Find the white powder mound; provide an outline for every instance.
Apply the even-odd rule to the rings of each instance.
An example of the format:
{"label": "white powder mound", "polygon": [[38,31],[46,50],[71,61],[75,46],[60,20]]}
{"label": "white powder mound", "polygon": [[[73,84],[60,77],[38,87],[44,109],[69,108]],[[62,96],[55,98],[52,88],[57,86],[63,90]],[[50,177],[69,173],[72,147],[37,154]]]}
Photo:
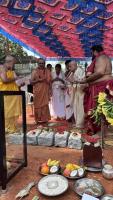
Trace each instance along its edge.
{"label": "white powder mound", "polygon": [[60,175],[49,175],[45,177],[40,180],[38,184],[38,188],[41,193],[48,196],[56,196],[61,194],[67,190],[68,186],[68,182],[66,178]]}

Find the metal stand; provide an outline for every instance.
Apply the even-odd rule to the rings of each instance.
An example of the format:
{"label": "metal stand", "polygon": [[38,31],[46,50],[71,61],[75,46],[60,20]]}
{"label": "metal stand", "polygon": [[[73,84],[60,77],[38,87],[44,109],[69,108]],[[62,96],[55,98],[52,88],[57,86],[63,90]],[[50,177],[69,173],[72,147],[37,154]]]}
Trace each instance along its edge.
{"label": "metal stand", "polygon": [[[1,185],[3,190],[7,189],[6,188],[7,182],[17,174],[22,168],[27,166],[27,150],[26,133],[26,107],[25,96],[25,92],[21,91],[0,91],[0,185]],[[22,126],[23,130],[23,155],[24,157],[21,164],[20,164],[18,168],[16,168],[9,176],[7,172],[6,159],[6,145],[5,128],[5,123],[4,106],[4,97],[7,96],[11,96],[13,95],[22,96],[22,116],[23,122]]]}
{"label": "metal stand", "polygon": [[101,146],[103,150],[104,148],[104,142],[105,128],[105,121],[102,116],[101,121]]}

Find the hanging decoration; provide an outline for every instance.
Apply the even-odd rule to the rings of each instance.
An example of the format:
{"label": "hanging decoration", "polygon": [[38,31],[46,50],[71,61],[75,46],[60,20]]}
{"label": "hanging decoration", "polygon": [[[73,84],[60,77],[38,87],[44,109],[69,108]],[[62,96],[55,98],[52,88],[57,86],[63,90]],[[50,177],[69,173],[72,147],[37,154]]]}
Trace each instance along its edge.
{"label": "hanging decoration", "polygon": [[97,44],[101,44],[105,49],[106,54],[109,54],[109,56],[113,57],[113,0],[0,0],[0,32],[8,38],[16,42],[25,47],[31,51],[38,54],[43,57],[56,58],[65,58],[69,57],[76,58],[80,59],[80,58],[84,59],[91,56],[90,47]]}

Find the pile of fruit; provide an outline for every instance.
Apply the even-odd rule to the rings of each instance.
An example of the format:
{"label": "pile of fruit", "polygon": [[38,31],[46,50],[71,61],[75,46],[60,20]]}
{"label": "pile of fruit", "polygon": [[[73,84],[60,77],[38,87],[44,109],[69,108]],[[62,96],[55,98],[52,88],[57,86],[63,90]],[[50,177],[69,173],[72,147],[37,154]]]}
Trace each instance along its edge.
{"label": "pile of fruit", "polygon": [[63,175],[70,178],[80,178],[84,176],[85,172],[85,168],[82,167],[78,165],[70,163],[68,163],[68,165],[67,163],[63,172]]}
{"label": "pile of fruit", "polygon": [[40,170],[41,174],[44,174],[45,175],[58,173],[60,169],[60,161],[59,160],[57,161],[58,160],[53,160],[49,159],[48,161],[42,164]]}

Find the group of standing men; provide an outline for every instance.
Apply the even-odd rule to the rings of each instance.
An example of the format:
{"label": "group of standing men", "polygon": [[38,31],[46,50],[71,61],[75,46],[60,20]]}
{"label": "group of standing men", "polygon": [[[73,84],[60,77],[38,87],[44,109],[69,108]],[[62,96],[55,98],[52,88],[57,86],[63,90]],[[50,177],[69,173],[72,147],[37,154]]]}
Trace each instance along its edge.
{"label": "group of standing men", "polygon": [[[45,67],[45,60],[41,58],[38,61],[38,66],[32,73],[30,82],[33,86],[34,100],[34,109],[35,119],[36,123],[41,122],[47,122],[51,119],[50,114],[51,109],[51,115],[57,118],[62,118],[66,117],[67,120],[72,120],[74,115],[74,118],[76,127],[82,128],[86,127],[87,133],[91,134],[95,134],[100,128],[94,122],[94,120],[91,116],[92,109],[94,109],[96,105],[96,101],[95,97],[101,92],[105,92],[107,88],[113,88],[112,65],[110,58],[105,54],[101,45],[96,45],[91,48],[92,54],[93,59],[91,64],[86,71],[80,66],[77,66],[77,63],[75,61],[69,60],[65,62],[66,70],[65,74],[62,72],[60,63],[55,66],[55,71],[51,73],[51,66]],[[9,55],[5,60],[2,71],[0,73],[0,91],[19,91],[19,88],[16,82],[18,78],[13,70],[13,66],[15,62],[15,58]],[[16,122],[18,117],[21,112],[21,106],[20,101],[18,97],[5,97],[5,122],[6,128],[8,132],[15,132],[16,128]]]}
{"label": "group of standing men", "polygon": [[[73,120],[73,118],[75,118],[75,122],[77,127],[83,127],[84,112],[83,105],[83,99],[84,93],[81,88],[80,84],[73,83],[76,81],[81,80],[85,76],[84,69],[76,64],[76,63],[77,62],[69,60],[65,62],[67,71],[64,73],[63,72],[60,64],[56,64],[55,68],[55,72],[45,67],[45,62],[42,58],[38,59],[38,68],[33,71],[31,79],[31,82],[34,86],[34,107],[35,119],[36,123],[41,122],[46,122],[50,119],[50,115],[55,118],[61,120],[66,118],[66,120]],[[49,113],[49,107],[50,109],[50,114]]]}
{"label": "group of standing men", "polygon": [[110,58],[105,54],[101,45],[96,45],[91,48],[92,54],[93,59],[91,65],[87,68],[86,72],[81,66],[77,66],[77,62],[69,60],[65,63],[68,70],[63,74],[60,63],[55,66],[55,72],[51,73],[52,72],[45,67],[45,62],[42,58],[38,60],[38,67],[32,74],[31,82],[34,86],[34,104],[35,118],[36,122],[42,121],[47,122],[50,118],[49,106],[50,98],[51,96],[51,102],[53,111],[52,115],[56,117],[62,118],[66,116],[66,120],[67,119],[71,118],[74,112],[74,116],[76,127],[82,128],[85,126],[89,134],[93,134],[97,132],[100,128],[95,125],[94,121],[91,117],[91,111],[95,108],[96,104],[96,98],[99,93],[105,91],[108,85],[112,85],[113,81],[112,72],[112,64]]}

